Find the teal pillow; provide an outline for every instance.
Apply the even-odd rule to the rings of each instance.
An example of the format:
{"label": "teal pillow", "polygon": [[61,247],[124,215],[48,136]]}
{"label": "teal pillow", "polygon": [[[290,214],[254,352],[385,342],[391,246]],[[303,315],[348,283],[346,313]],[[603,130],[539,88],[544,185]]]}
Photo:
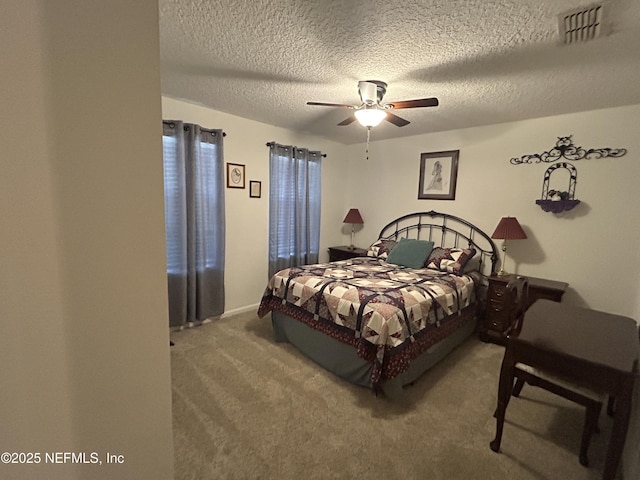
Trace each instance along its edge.
{"label": "teal pillow", "polygon": [[434,246],[434,242],[422,240],[402,238],[396,246],[391,251],[388,255],[387,262],[411,268],[419,269],[424,268],[426,261]]}

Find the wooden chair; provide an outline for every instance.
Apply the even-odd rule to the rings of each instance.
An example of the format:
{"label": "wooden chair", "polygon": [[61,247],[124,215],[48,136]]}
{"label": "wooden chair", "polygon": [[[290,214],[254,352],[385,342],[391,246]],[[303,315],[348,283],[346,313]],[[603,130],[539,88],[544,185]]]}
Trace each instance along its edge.
{"label": "wooden chair", "polygon": [[[511,393],[515,397],[519,397],[525,383],[541,388],[586,407],[584,424],[579,456],[580,463],[584,466],[588,467],[588,450],[592,434],[599,432],[598,422],[602,408],[603,396],[551,375],[545,373],[528,365],[518,362],[514,368],[515,383]],[[512,306],[510,314],[512,319],[511,324],[512,326],[507,336],[507,343],[510,336],[517,336],[521,331],[526,310],[529,306],[528,281],[526,277],[518,277],[507,284],[506,291]],[[608,412],[612,414],[611,409],[610,403]]]}
{"label": "wooden chair", "polygon": [[605,396],[581,387],[556,376],[550,375],[533,367],[519,362],[514,366],[514,376],[516,381],[511,394],[515,397],[519,397],[525,382],[529,384],[543,389],[586,407],[583,430],[579,453],[579,461],[583,466],[588,467],[588,450],[592,434],[599,432],[598,423]]}
{"label": "wooden chair", "polygon": [[510,326],[507,335],[518,335],[521,330],[525,313],[529,305],[529,281],[527,277],[519,276],[509,282],[505,290],[505,294],[510,306],[509,310]]}

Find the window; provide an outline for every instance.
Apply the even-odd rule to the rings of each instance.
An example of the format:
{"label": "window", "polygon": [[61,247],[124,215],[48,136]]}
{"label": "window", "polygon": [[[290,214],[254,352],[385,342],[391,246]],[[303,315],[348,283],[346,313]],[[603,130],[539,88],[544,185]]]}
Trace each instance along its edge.
{"label": "window", "polygon": [[224,313],[225,212],[224,207],[224,164],[222,144],[223,132],[219,130],[208,130],[195,125],[172,121],[163,123],[163,155],[165,198],[165,224],[170,317],[170,325],[178,326]]}
{"label": "window", "polygon": [[320,231],[321,193],[321,152],[311,152],[303,148],[270,144],[270,203],[269,256],[269,276],[273,275],[278,270],[292,266],[314,263],[318,261]]}

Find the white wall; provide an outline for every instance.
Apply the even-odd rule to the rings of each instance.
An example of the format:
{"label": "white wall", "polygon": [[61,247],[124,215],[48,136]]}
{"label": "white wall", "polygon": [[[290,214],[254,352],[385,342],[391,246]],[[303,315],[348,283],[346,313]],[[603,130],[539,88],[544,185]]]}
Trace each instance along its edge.
{"label": "white wall", "polygon": [[[0,465],[0,477],[14,479],[172,479],[173,471],[170,379],[163,218],[159,69],[158,10],[157,0],[90,2],[82,0],[23,0],[2,2],[0,20],[0,90],[2,146],[0,184],[2,227],[0,231],[0,312],[3,346],[0,350],[0,452],[40,452],[40,465]],[[104,463],[106,452],[125,456],[123,465],[45,464],[44,452],[97,452]]]}
{"label": "white wall", "polygon": [[[280,128],[220,112],[184,101],[162,97],[162,115],[165,120],[180,120],[201,125],[206,128],[221,128],[227,135],[224,140],[225,163],[245,164],[246,189],[225,188],[226,220],[225,315],[256,307],[262,297],[268,278],[269,150],[265,143],[271,141],[319,150],[328,155],[322,161],[322,204],[320,250],[320,261],[328,260],[327,247],[343,241],[342,232],[348,184],[347,171],[348,159],[343,145],[316,136],[299,134]],[[262,197],[258,199],[249,197],[249,180],[262,181]]]}
{"label": "white wall", "polygon": [[[640,216],[638,212],[638,180],[640,176],[640,137],[636,131],[640,120],[640,105],[546,118],[410,137],[402,139],[372,142],[369,162],[364,159],[364,145],[349,145],[351,178],[359,178],[351,183],[349,204],[359,207],[367,222],[357,238],[361,247],[374,241],[381,227],[396,216],[414,211],[437,210],[464,217],[491,234],[502,216],[516,216],[528,235],[528,239],[509,243],[507,270],[527,275],[565,281],[571,285],[563,301],[639,318],[640,262]],[[624,157],[584,160],[573,162],[578,171],[576,197],[583,202],[571,212],[559,215],[543,212],[534,202],[541,197],[543,174],[550,164],[510,165],[509,158],[546,151],[554,146],[558,136],[573,135],[574,145],[589,148],[626,148],[628,152]],[[417,200],[420,153],[460,149],[456,200]],[[368,184],[366,189],[358,187],[364,183]]]}

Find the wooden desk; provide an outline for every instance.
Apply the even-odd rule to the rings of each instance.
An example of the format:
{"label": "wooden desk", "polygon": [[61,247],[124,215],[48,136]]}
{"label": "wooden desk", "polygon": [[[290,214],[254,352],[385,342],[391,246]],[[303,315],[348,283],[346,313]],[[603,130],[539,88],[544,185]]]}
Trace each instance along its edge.
{"label": "wooden desk", "polygon": [[568,283],[564,282],[540,278],[534,277],[527,277],[529,281],[529,293],[528,300],[529,306],[539,299],[546,299],[558,302],[561,302],[562,297],[568,287]]}
{"label": "wooden desk", "polygon": [[496,415],[497,422],[496,435],[490,446],[492,450],[499,452],[506,409],[512,390],[514,375],[513,369],[516,363],[520,362],[551,374],[566,378],[578,385],[615,398],[615,410],[612,433],[609,443],[602,480],[613,480],[617,472],[628,428],[634,384],[640,353],[638,325],[633,319],[588,309],[573,307],[541,298],[525,314],[523,328],[517,338],[509,335],[501,368]]}

